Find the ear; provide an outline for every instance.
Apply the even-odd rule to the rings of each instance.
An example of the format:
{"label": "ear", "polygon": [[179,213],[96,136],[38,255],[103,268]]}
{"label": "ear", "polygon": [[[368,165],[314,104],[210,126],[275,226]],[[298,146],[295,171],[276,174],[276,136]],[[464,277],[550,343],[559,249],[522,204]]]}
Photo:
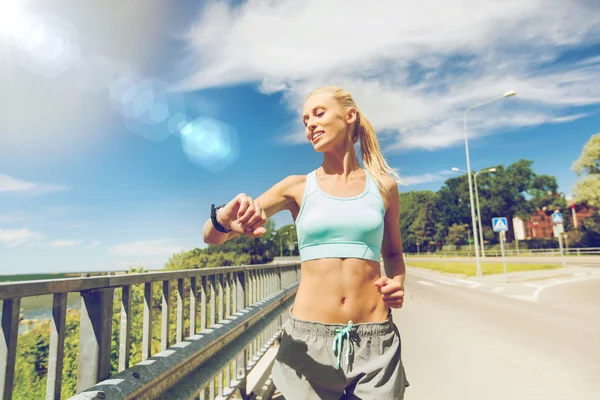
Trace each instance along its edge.
{"label": "ear", "polygon": [[352,107],[350,107],[346,112],[346,122],[349,124],[353,124],[356,122],[357,118],[357,112],[356,108]]}

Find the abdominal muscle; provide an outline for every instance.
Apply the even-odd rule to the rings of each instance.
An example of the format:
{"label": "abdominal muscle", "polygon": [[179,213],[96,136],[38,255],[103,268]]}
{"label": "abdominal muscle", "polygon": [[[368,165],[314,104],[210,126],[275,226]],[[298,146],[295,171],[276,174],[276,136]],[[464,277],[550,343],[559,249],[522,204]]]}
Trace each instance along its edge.
{"label": "abdominal muscle", "polygon": [[301,268],[301,278],[291,314],[298,319],[318,322],[346,324],[351,320],[355,323],[382,322],[388,318],[388,308],[383,301],[377,289],[372,283],[381,277],[380,268],[380,263],[371,260],[355,259],[325,258],[303,262]]}
{"label": "abdominal muscle", "polygon": [[[301,266],[301,278],[291,313],[295,318],[305,320],[317,322],[347,324],[350,320],[354,323],[383,322],[388,318],[388,308],[383,301],[379,292],[373,283],[381,277],[381,266],[379,262],[371,260],[351,258],[323,258],[303,262]],[[305,178],[291,189],[290,194],[295,200],[288,208],[292,215],[293,221],[297,221],[304,190]]]}

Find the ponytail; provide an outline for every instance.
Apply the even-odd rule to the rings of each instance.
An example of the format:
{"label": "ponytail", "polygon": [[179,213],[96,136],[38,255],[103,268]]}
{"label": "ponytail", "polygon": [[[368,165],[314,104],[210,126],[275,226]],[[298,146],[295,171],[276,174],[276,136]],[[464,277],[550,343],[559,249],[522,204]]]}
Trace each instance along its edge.
{"label": "ponytail", "polygon": [[373,127],[364,114],[359,111],[357,114],[357,139],[359,139],[361,156],[364,166],[376,183],[380,190],[384,195],[389,197],[391,193],[385,186],[383,179],[385,175],[391,175],[399,183],[400,177],[387,163],[380,149],[376,133]]}

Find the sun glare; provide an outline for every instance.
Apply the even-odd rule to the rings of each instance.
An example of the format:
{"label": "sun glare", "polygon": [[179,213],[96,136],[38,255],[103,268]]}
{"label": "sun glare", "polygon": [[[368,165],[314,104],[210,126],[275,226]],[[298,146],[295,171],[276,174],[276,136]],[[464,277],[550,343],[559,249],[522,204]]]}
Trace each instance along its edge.
{"label": "sun glare", "polygon": [[20,0],[2,0],[0,3],[0,35],[5,36],[18,34],[25,22],[25,14],[23,8],[23,2]]}

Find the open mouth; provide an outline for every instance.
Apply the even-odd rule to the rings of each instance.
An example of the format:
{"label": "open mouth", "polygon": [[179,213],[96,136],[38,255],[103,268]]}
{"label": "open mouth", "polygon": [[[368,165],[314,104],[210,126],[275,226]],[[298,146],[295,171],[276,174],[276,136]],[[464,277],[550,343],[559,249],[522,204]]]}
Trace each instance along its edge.
{"label": "open mouth", "polygon": [[312,141],[315,142],[323,135],[324,135],[324,132],[321,131],[321,132],[314,133],[312,137]]}

